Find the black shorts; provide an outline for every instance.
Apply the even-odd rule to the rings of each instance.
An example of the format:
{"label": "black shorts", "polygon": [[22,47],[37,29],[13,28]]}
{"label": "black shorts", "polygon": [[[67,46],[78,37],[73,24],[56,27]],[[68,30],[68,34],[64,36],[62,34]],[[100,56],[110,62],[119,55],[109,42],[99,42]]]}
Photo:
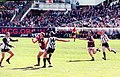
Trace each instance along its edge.
{"label": "black shorts", "polygon": [[106,41],[106,43],[102,43],[102,46],[107,47],[109,47],[109,45]]}
{"label": "black shorts", "polygon": [[88,42],[88,47],[95,47],[95,46],[94,42]]}
{"label": "black shorts", "polygon": [[53,53],[55,50],[56,49],[48,48],[46,52],[49,53]]}
{"label": "black shorts", "polygon": [[72,32],[72,36],[75,36],[77,34],[73,33]]}
{"label": "black shorts", "polygon": [[11,49],[1,49],[1,52],[7,52]]}

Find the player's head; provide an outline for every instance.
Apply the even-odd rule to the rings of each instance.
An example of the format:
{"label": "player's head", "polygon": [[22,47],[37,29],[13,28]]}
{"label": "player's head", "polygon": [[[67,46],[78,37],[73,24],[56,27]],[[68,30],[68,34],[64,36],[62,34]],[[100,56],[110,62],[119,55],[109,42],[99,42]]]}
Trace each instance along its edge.
{"label": "player's head", "polygon": [[102,31],[98,31],[97,34],[101,35],[105,33],[104,30],[100,30]]}
{"label": "player's head", "polygon": [[10,32],[7,32],[5,33],[6,37],[10,37]]}
{"label": "player's head", "polygon": [[44,37],[45,35],[44,31],[43,33],[42,31],[40,34],[40,37]]}
{"label": "player's head", "polygon": [[53,37],[55,34],[52,30],[49,35],[49,36]]}
{"label": "player's head", "polygon": [[92,31],[88,31],[88,36],[91,36],[92,35]]}

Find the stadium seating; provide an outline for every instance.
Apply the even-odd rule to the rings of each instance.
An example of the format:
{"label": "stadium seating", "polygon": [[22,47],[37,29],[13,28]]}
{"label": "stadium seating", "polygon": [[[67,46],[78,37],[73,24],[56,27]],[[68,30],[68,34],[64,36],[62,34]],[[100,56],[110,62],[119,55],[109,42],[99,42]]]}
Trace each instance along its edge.
{"label": "stadium seating", "polygon": [[[20,23],[19,19],[20,21],[19,17],[15,19],[11,22],[10,21],[14,14],[14,12],[18,12],[16,13],[19,14],[27,3],[28,2],[20,2],[22,1],[17,2],[11,1],[13,2],[0,2],[0,7],[4,8],[7,10],[5,11],[1,11],[0,14],[0,26],[13,27],[45,27],[54,26],[52,27],[66,26],[70,27],[74,25],[70,24],[74,22],[76,23],[78,27],[83,27],[104,28],[102,27],[115,28],[120,27],[120,2],[117,3],[113,5],[101,4],[100,4],[96,6],[88,6],[82,7],[79,9],[72,9],[72,10],[67,12],[65,11],[47,11],[41,14],[39,14],[33,15],[34,12],[31,9],[31,12],[27,14],[27,15]],[[77,21],[77,23],[76,22]]]}

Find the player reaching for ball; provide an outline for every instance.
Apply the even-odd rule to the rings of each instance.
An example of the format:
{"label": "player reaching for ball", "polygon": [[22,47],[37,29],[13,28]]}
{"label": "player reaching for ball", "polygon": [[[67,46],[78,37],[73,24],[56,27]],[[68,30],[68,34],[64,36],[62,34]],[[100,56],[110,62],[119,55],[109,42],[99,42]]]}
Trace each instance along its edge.
{"label": "player reaching for ball", "polygon": [[114,52],[116,55],[116,51],[113,49],[111,49],[108,43],[109,39],[108,37],[103,30],[101,31],[99,31],[98,34],[101,35],[101,43],[102,47],[103,55],[102,59],[106,60],[106,56],[105,49],[107,48],[110,52]]}
{"label": "player reaching for ball", "polygon": [[[51,62],[51,58],[52,54],[55,50],[56,45],[56,41],[69,42],[71,41],[69,40],[67,40],[59,39],[55,37],[55,33],[52,31],[51,31],[49,36],[50,36],[48,39],[46,43],[47,47],[46,49],[47,49],[43,56],[44,57],[43,60],[44,63],[43,68],[46,68],[46,60],[48,60],[49,66],[50,67],[52,67]],[[46,56],[49,54],[49,57]]]}
{"label": "player reaching for ball", "polygon": [[80,38],[80,40],[88,40],[88,49],[89,55],[90,55],[92,59],[89,61],[94,61],[95,60],[93,54],[96,54],[97,51],[101,51],[97,48],[95,51],[95,44],[94,39],[90,30],[88,33],[88,36],[85,38]]}
{"label": "player reaching for ball", "polygon": [[36,36],[36,38],[34,39],[32,39],[33,44],[34,43],[38,42],[40,49],[40,50],[37,55],[37,64],[34,66],[40,66],[40,58],[45,51],[46,47],[45,43],[46,44],[44,37],[46,35],[42,32],[41,31],[40,35]]}
{"label": "player reaching for ball", "polygon": [[8,59],[6,60],[10,65],[10,60],[14,55],[14,53],[9,49],[12,48],[16,48],[8,43],[11,41],[14,42],[18,41],[18,39],[16,40],[11,39],[10,34],[9,32],[6,32],[5,37],[1,40],[4,42],[0,43],[3,45],[1,45],[1,49],[2,57],[0,61],[0,66],[2,66],[2,62],[5,56],[5,52],[9,53],[10,55]]}

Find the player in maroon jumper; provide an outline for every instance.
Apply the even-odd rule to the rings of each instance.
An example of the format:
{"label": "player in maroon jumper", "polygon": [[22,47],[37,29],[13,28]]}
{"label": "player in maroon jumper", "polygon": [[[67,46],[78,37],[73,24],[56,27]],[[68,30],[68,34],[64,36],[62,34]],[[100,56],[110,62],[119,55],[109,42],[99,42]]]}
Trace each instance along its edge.
{"label": "player in maroon jumper", "polygon": [[40,35],[36,36],[36,38],[31,40],[33,41],[31,42],[35,43],[38,42],[40,49],[39,53],[37,55],[37,59],[38,63],[34,66],[40,66],[40,58],[45,51],[46,45],[45,46],[46,43],[44,38],[45,34],[42,32],[41,31]]}
{"label": "player in maroon jumper", "polygon": [[95,47],[94,39],[90,30],[88,33],[88,36],[85,38],[80,38],[80,40],[88,40],[88,50],[89,54],[91,57],[92,58],[91,61],[94,61],[95,60],[93,54],[97,53],[95,52],[97,51],[101,51],[98,49],[95,50],[94,46]]}
{"label": "player in maroon jumper", "polygon": [[76,39],[76,31],[77,31],[75,26],[72,30],[72,38],[74,39],[74,43]]}

